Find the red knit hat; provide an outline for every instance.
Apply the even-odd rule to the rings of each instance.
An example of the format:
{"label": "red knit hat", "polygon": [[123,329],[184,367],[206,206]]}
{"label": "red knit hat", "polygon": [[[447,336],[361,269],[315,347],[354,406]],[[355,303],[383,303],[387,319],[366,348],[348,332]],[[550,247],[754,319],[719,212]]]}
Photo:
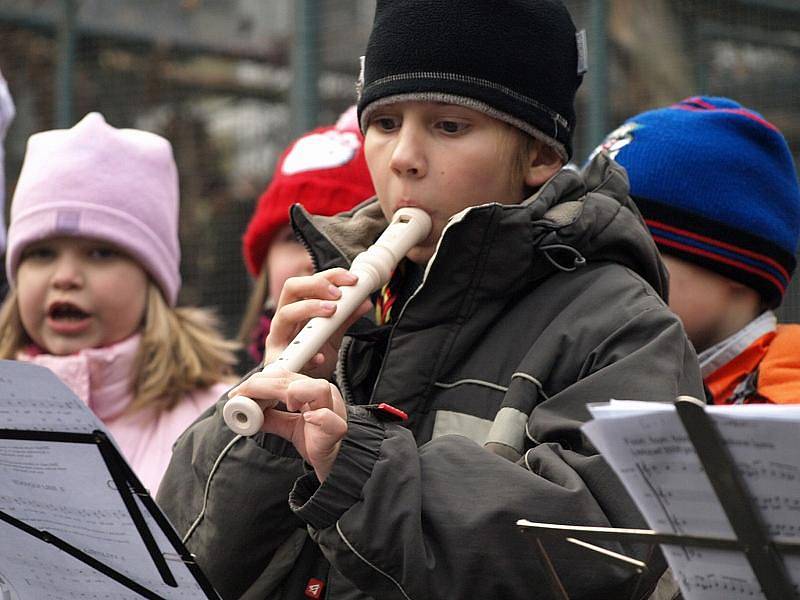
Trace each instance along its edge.
{"label": "red knit hat", "polygon": [[310,213],[329,216],[347,210],[374,195],[374,188],[367,167],[363,150],[363,137],[359,130],[354,105],[341,116],[336,125],[321,127],[304,135],[290,145],[279,159],[272,180],[262,195],[243,237],[243,253],[247,267],[255,277],[259,274],[270,244],[278,229],[289,222],[289,208],[296,203],[302,204]]}

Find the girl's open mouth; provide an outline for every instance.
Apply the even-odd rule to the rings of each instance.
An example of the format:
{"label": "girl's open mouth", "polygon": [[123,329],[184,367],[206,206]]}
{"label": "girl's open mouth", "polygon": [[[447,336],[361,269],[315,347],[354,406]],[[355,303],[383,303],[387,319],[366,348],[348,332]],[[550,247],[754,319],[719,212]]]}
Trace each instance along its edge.
{"label": "girl's open mouth", "polygon": [[74,334],[82,332],[89,324],[90,314],[86,312],[76,305],[68,302],[54,302],[49,308],[47,315],[47,320],[48,324],[55,332],[63,334]]}
{"label": "girl's open mouth", "polygon": [[48,312],[48,317],[55,320],[81,320],[86,318],[90,315],[74,304],[66,302],[56,302],[51,305]]}

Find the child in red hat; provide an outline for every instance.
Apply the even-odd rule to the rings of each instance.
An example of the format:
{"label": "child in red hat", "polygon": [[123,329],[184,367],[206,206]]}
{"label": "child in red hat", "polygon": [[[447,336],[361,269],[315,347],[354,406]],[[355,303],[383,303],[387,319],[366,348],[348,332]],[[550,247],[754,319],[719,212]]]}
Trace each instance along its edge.
{"label": "child in red hat", "polygon": [[289,208],[296,203],[302,204],[310,213],[328,216],[347,210],[374,195],[374,190],[364,157],[363,136],[359,128],[354,105],[339,117],[336,124],[315,129],[296,140],[281,155],[270,183],[259,199],[256,209],[243,237],[243,254],[248,270],[256,279],[239,331],[239,339],[248,346],[248,355],[257,363],[263,361],[265,340],[269,330],[274,307],[284,283],[288,277],[311,274],[315,271],[308,251],[294,236],[289,220]]}

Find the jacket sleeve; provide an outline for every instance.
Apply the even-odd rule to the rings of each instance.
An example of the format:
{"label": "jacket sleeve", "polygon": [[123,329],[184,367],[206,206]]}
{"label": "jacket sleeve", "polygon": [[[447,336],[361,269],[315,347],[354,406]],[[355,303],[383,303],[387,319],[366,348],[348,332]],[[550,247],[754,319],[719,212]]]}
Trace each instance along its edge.
{"label": "jacket sleeve", "polygon": [[[579,366],[582,375],[575,383],[542,398],[528,419],[528,450],[516,464],[461,436],[441,436],[418,448],[411,432],[397,425],[383,423],[358,408],[350,407],[349,430],[329,476],[321,486],[312,473],[298,480],[290,498],[294,512],[311,526],[312,535],[334,566],[370,597],[384,599],[459,598],[549,599],[553,596],[536,556],[533,539],[515,527],[517,519],[564,524],[642,527],[644,522],[616,476],[578,430],[589,417],[585,404],[611,397],[668,400],[682,393],[703,393],[695,358],[678,322],[665,310],[645,311],[605,335]],[[590,552],[563,542],[548,542],[548,551],[572,598],[629,598],[631,574],[596,559]],[[644,559],[646,548],[620,549]]]}
{"label": "jacket sleeve", "polygon": [[261,434],[248,438],[235,435],[224,423],[222,412],[224,398],[199,418],[176,442],[171,461],[158,492],[157,501],[173,524],[181,538],[188,536],[184,543],[189,551],[196,556],[199,566],[223,598],[266,598],[279,586],[293,565],[307,536],[306,526],[290,512],[287,499],[293,484],[305,471],[302,460],[290,444],[278,438]]}

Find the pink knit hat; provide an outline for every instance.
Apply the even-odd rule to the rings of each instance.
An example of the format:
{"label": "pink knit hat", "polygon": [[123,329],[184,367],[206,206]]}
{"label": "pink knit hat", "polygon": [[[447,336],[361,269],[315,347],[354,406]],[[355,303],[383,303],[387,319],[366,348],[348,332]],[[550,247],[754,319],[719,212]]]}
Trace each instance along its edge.
{"label": "pink knit hat", "polygon": [[55,236],[85,237],[108,241],[131,254],[159,285],[168,303],[174,306],[180,287],[178,225],[179,200],[178,177],[170,143],[156,134],[132,129],[117,129],[107,124],[100,113],[90,113],[71,129],[45,131],[31,136],[12,202],[6,259],[6,267],[10,284],[15,286],[17,269],[23,249],[33,242]]}
{"label": "pink knit hat", "polygon": [[1,71],[0,71],[0,255],[4,252],[6,239],[4,215],[5,211],[5,194],[4,155],[3,143],[8,128],[15,115],[15,107],[6,82]]}

